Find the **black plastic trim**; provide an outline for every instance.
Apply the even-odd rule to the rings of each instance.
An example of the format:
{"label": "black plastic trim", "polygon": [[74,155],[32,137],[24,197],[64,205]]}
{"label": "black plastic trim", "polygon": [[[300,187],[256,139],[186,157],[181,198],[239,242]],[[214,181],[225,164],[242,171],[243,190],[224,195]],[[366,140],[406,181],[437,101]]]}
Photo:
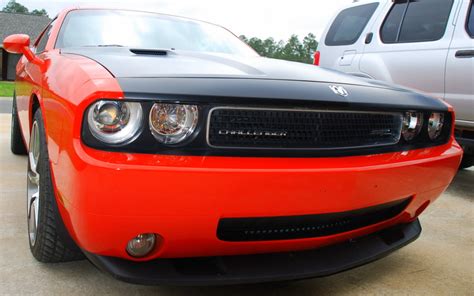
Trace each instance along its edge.
{"label": "black plastic trim", "polygon": [[147,262],[135,262],[118,258],[101,256],[85,252],[88,259],[101,270],[120,280],[136,284],[153,285],[166,285],[197,286],[243,284],[306,279],[331,275],[363,265],[382,258],[416,240],[422,231],[420,224],[417,220],[411,223],[399,225],[362,237],[327,247],[307,251],[267,254],[216,257],[173,259],[159,259]]}
{"label": "black plastic trim", "polygon": [[455,57],[458,58],[469,58],[474,57],[474,50],[458,50],[457,52],[456,50]]}
{"label": "black plastic trim", "polygon": [[412,198],[405,199],[366,208],[344,212],[321,214],[299,216],[267,217],[231,218],[222,218],[219,222],[217,232],[217,237],[223,241],[239,242],[248,241],[263,241],[297,239],[320,237],[343,233],[378,223],[395,217],[401,213],[407,207]]}

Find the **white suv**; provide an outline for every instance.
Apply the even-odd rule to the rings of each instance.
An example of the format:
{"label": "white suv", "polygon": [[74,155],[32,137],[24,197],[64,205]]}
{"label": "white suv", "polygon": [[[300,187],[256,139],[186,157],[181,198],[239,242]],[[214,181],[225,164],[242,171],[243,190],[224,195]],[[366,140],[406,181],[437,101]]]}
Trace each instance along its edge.
{"label": "white suv", "polygon": [[465,149],[465,155],[462,166],[467,167],[474,164],[474,5],[474,0],[395,0],[375,1],[356,1],[341,10],[332,20],[324,32],[315,59],[315,64],[367,78],[381,80],[426,92],[445,100],[455,108],[457,118],[456,123],[456,133],[458,140]]}

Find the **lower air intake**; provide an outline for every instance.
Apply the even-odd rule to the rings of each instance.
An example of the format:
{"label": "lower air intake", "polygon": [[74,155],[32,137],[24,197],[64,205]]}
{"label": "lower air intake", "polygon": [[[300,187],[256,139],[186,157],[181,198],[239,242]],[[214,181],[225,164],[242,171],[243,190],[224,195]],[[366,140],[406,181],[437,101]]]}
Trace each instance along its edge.
{"label": "lower air intake", "polygon": [[299,216],[271,217],[253,218],[224,218],[219,221],[217,235],[220,240],[236,242],[241,241],[254,241],[281,240],[310,238],[327,236],[341,233],[353,230],[374,224],[390,219],[400,214],[409,205],[411,198],[372,207],[360,209],[352,211],[327,214],[323,214]]}

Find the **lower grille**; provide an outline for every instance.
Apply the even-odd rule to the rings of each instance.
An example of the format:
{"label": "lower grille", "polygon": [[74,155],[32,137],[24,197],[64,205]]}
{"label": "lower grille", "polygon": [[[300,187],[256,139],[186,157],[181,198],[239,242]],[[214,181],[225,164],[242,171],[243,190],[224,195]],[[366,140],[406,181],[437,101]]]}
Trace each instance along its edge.
{"label": "lower grille", "polygon": [[327,236],[341,233],[353,230],[374,224],[390,219],[400,214],[409,205],[411,198],[367,208],[346,212],[313,215],[278,217],[250,218],[224,218],[219,221],[217,235],[220,240],[236,242],[241,241],[251,241],[282,240],[308,238]]}
{"label": "lower grille", "polygon": [[210,111],[208,126],[208,143],[211,147],[222,148],[281,149],[333,149],[367,147],[397,144],[400,139],[402,122],[402,117],[400,113],[343,111],[280,109],[217,107]]}

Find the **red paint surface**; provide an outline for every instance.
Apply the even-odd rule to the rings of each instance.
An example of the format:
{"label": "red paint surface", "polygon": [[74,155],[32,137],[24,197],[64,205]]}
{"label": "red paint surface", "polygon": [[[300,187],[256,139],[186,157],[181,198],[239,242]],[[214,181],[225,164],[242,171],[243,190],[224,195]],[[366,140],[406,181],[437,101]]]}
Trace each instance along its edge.
{"label": "red paint surface", "polygon": [[[149,259],[160,257],[180,257],[262,253],[315,248],[373,232],[392,225],[413,220],[418,209],[428,201],[433,202],[447,187],[456,173],[463,152],[453,137],[447,145],[417,150],[376,155],[332,158],[267,158],[168,156],[97,151],[83,145],[79,137],[84,111],[94,101],[101,98],[123,98],[123,93],[115,79],[101,66],[87,58],[71,55],[60,55],[58,50],[53,50],[53,41],[48,42],[46,53],[39,56],[45,61],[42,67],[29,63],[23,57],[17,67],[18,78],[16,89],[18,109],[24,138],[28,142],[31,123],[33,95],[37,97],[44,115],[54,185],[61,214],[69,232],[81,248],[96,254],[129,258],[125,251],[128,240],[141,233],[159,233],[163,238],[163,244]],[[404,213],[388,221],[346,233],[322,238],[269,242],[245,242],[233,243],[219,241],[215,235],[219,218],[300,215],[348,211],[394,201],[411,196],[413,200]],[[67,11],[59,15],[52,33],[54,39]]]}
{"label": "red paint surface", "polygon": [[314,55],[314,65],[319,66],[320,64],[320,55],[321,55],[320,51],[316,51]]}

